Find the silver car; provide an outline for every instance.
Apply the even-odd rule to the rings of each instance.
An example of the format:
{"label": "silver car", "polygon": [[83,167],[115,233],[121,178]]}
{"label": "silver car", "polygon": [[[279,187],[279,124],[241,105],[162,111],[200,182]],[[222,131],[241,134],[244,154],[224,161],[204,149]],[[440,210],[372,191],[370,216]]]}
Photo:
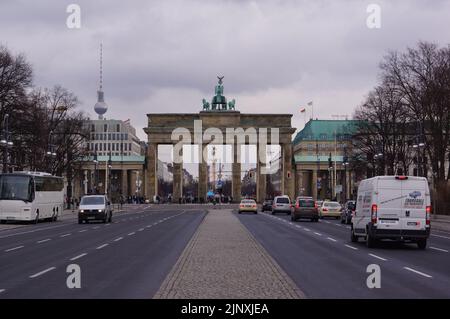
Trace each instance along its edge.
{"label": "silver car", "polygon": [[105,195],[88,195],[82,197],[80,202],[78,214],[78,222],[80,225],[83,221],[87,224],[89,221],[100,220],[104,223],[108,222],[112,222],[112,212],[111,203]]}
{"label": "silver car", "polygon": [[291,214],[291,208],[292,210],[291,202],[289,197],[285,195],[281,196],[276,196],[274,199],[272,207],[272,215],[276,213],[285,213],[289,215]]}

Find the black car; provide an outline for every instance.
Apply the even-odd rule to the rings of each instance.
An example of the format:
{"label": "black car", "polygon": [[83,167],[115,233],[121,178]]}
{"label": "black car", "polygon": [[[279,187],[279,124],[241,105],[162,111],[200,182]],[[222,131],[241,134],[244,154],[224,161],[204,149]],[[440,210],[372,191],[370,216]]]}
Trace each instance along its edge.
{"label": "black car", "polygon": [[353,214],[356,208],[356,202],[354,201],[347,201],[344,206],[341,213],[341,223],[346,224],[351,224]]}
{"label": "black car", "polygon": [[272,211],[273,200],[265,200],[262,205],[261,211],[263,212],[266,211]]}

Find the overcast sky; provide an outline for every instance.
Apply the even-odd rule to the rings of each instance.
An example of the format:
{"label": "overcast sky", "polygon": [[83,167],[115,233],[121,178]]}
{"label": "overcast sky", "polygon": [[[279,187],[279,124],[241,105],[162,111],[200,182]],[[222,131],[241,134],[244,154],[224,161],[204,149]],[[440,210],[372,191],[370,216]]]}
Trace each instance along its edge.
{"label": "overcast sky", "polygon": [[[48,87],[59,84],[73,91],[81,100],[81,108],[94,118],[93,106],[96,101],[98,81],[99,42],[104,44],[104,83],[105,99],[109,106],[106,118],[125,119],[130,118],[141,139],[146,138],[142,129],[146,124],[146,112],[198,112],[203,98],[210,100],[213,95],[217,75],[224,75],[224,92],[228,99],[236,98],[236,109],[246,113],[293,113],[293,127],[302,128],[304,121],[298,109],[310,101],[314,101],[314,117],[330,119],[332,114],[352,114],[353,110],[376,83],[379,63],[388,50],[403,50],[423,39],[443,45],[450,43],[450,1],[398,1],[172,1],[38,1],[0,0],[0,42],[15,53],[24,53],[34,68],[34,85]],[[372,2],[381,6],[381,29],[369,29],[366,24],[367,8]],[[68,29],[66,8],[71,2],[81,6],[81,29]]]}

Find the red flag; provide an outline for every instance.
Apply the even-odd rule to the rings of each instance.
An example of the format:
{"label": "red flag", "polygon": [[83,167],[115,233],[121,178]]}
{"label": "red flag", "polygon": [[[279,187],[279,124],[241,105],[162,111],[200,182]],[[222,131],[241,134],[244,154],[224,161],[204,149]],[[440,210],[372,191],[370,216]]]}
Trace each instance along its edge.
{"label": "red flag", "polygon": [[301,108],[300,111],[302,113],[304,113],[306,110],[306,108]]}

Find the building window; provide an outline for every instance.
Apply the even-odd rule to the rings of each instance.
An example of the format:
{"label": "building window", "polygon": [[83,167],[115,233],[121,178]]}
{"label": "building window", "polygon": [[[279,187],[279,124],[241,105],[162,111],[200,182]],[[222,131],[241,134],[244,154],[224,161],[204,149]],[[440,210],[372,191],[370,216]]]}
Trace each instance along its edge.
{"label": "building window", "polygon": [[111,133],[108,133],[108,140],[111,140]]}
{"label": "building window", "polygon": [[116,144],[112,143],[112,151],[115,151],[115,145]]}
{"label": "building window", "polygon": [[104,132],[107,132],[108,126],[107,128],[107,124],[104,124]]}
{"label": "building window", "polygon": [[112,136],[112,140],[115,140],[115,133],[113,133]]}
{"label": "building window", "polygon": [[117,124],[117,128],[116,131],[119,132],[120,132],[120,124]]}
{"label": "building window", "polygon": [[111,143],[108,143],[108,151],[111,151]]}
{"label": "building window", "polygon": [[132,150],[131,143],[129,143],[129,151],[131,151]]}
{"label": "building window", "polygon": [[124,149],[126,152],[127,150],[127,146],[128,146],[125,142]]}

